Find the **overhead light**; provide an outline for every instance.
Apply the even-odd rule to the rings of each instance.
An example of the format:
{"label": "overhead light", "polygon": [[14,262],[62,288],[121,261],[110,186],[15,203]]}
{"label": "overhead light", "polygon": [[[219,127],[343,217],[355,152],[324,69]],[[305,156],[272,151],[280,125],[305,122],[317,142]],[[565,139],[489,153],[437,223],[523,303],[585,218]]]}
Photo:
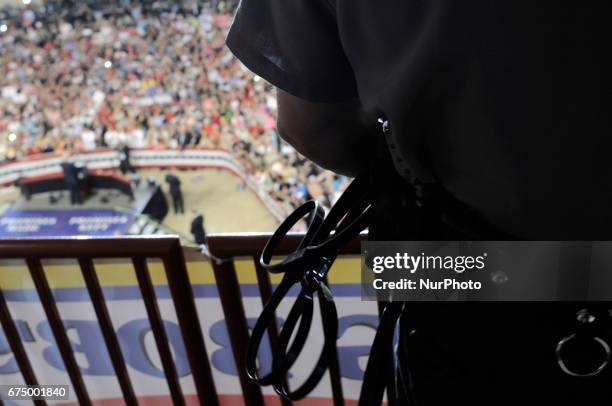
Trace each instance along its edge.
{"label": "overhead light", "polygon": [[8,136],[8,138],[10,142],[14,142],[15,141],[17,137],[15,133],[10,133]]}
{"label": "overhead light", "polygon": [[104,62],[104,66],[107,70],[108,69],[112,67],[112,62],[109,60],[108,60]]}
{"label": "overhead light", "polygon": [[29,5],[31,2],[31,0],[22,0],[23,4],[25,5]]}
{"label": "overhead light", "polygon": [[2,24],[1,26],[0,24],[0,32],[6,32],[8,30],[8,26],[6,24]]}

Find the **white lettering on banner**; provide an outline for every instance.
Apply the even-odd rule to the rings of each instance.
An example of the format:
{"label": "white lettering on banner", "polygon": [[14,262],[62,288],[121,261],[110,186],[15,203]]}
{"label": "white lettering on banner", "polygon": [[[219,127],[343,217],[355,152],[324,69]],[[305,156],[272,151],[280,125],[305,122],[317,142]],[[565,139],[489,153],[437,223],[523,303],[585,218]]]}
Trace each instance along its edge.
{"label": "white lettering on banner", "polygon": [[3,217],[0,221],[0,226],[10,233],[16,233],[37,232],[44,226],[52,226],[57,224],[57,218],[53,217]]}
{"label": "white lettering on banner", "polygon": [[120,216],[104,216],[76,217],[71,217],[69,220],[69,225],[78,225],[78,231],[81,232],[106,231],[111,225],[118,224],[126,224],[129,220],[128,216],[122,215]]}
{"label": "white lettering on banner", "polygon": [[54,217],[5,217],[0,220],[0,225],[24,224],[45,225],[54,225],[57,223],[57,219]]}

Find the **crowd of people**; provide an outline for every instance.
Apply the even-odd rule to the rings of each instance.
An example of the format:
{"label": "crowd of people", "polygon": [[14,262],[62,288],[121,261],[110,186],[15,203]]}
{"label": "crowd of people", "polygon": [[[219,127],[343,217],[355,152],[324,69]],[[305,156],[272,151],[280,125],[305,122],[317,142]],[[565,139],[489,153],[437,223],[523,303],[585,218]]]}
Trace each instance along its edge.
{"label": "crowd of people", "polygon": [[130,148],[219,148],[232,151],[254,181],[288,210],[312,196],[330,205],[346,185],[348,180],[321,169],[307,161],[279,138],[275,128],[276,102],[272,87],[241,65],[223,44],[236,2],[204,1],[160,2],[126,0],[106,3],[104,7],[94,7],[95,2],[51,2],[44,11],[27,7],[0,14],[0,148],[1,160],[16,160],[30,154],[45,153],[62,154],[103,147],[120,148],[127,144]]}

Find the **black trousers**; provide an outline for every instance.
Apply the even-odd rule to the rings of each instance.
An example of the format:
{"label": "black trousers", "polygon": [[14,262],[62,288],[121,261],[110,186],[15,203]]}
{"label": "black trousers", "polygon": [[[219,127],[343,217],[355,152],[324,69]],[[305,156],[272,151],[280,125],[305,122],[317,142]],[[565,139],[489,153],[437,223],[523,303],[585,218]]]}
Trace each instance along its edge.
{"label": "black trousers", "polygon": [[[400,336],[397,352],[399,369],[398,376],[400,404],[429,405],[463,404],[476,405],[592,405],[606,404],[612,400],[612,369],[608,368],[595,377],[572,377],[563,372],[557,363],[555,349],[561,339],[575,332],[575,315],[577,310],[594,305],[589,303],[543,302],[535,303],[507,302],[435,303],[408,303],[400,319]],[[590,363],[589,356],[599,359],[604,355],[594,353],[600,349],[593,341],[593,346],[576,349],[572,357],[579,360],[583,357]],[[610,342],[612,322],[608,321],[600,336]]]}
{"label": "black trousers", "polygon": [[184,211],[183,198],[182,193],[173,193],[175,194],[171,194],[172,199],[175,213],[177,214],[182,213],[180,214],[184,213]]}
{"label": "black trousers", "polygon": [[70,199],[71,204],[81,204],[82,202],[80,190],[79,185],[72,185],[67,189],[69,189]]}
{"label": "black trousers", "polygon": [[135,168],[129,161],[130,160],[121,160],[120,163],[119,168],[122,174],[123,175],[124,175],[129,172],[130,173],[136,173],[136,169]]}
{"label": "black trousers", "polygon": [[[612,316],[607,313],[612,307],[612,303],[556,302],[410,302],[405,305],[399,324],[400,331],[396,354],[397,371],[396,376],[397,404],[425,406],[464,405],[599,405],[612,402],[612,366],[608,367],[594,377],[573,377],[562,371],[557,361],[555,350],[560,340],[576,331],[576,312],[584,308],[599,314],[598,336],[612,344]],[[425,218],[414,209],[415,194],[401,179],[379,186],[383,191],[378,203],[382,208],[370,228],[370,239],[383,241],[404,240],[475,240],[474,235],[467,236],[460,231],[439,222],[436,216]],[[591,341],[591,345],[573,349],[570,355],[580,364],[588,365],[603,358],[601,346]],[[505,240],[506,236],[495,237],[495,231],[489,231],[480,240]]]}

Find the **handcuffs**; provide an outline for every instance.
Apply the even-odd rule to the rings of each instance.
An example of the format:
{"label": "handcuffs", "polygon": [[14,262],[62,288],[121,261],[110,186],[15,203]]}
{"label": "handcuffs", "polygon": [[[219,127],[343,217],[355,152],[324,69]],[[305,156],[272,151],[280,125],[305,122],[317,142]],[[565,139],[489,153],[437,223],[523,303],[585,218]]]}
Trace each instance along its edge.
{"label": "handcuffs", "polygon": [[[337,312],[330,289],[327,284],[326,277],[340,249],[354,238],[370,224],[373,207],[368,190],[370,185],[367,172],[355,178],[326,216],[322,207],[314,200],[308,201],[296,209],[278,228],[267,243],[260,257],[260,265],[270,273],[283,274],[283,278],[265,306],[252,331],[246,354],[246,372],[251,379],[263,386],[271,385],[278,394],[287,399],[296,400],[303,398],[315,388],[324,375],[335,353],[338,328]],[[323,347],[313,370],[305,381],[295,390],[289,390],[287,383],[287,374],[303,350],[312,323],[315,292],[318,297],[323,322],[324,340]],[[294,285],[299,283],[301,287],[296,299],[280,331],[277,346],[273,353],[271,371],[265,374],[261,373],[257,365],[257,356],[265,334],[274,319],[276,310]],[[307,232],[296,250],[284,258],[280,263],[271,264],[276,249],[294,225],[303,219],[307,218]],[[290,342],[297,328],[294,340]]]}

